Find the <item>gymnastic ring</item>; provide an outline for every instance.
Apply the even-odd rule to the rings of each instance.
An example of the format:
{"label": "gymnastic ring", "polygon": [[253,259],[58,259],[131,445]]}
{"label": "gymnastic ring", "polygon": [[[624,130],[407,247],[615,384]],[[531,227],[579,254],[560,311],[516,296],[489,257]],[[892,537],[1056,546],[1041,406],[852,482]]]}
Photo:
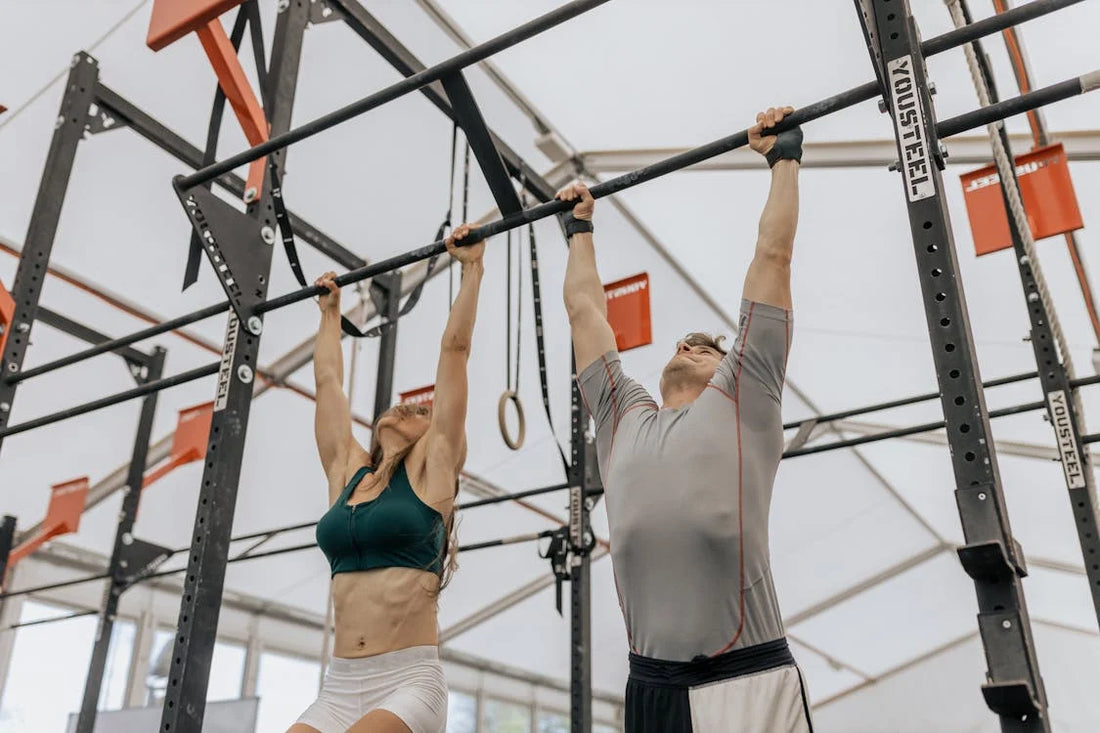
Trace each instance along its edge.
{"label": "gymnastic ring", "polygon": [[[524,444],[526,428],[524,410],[518,394],[513,390],[507,390],[501,396],[498,402],[498,422],[502,438],[511,451],[519,450]],[[506,407],[509,402],[514,404],[518,419],[518,435],[515,439],[509,434],[506,421]]]}

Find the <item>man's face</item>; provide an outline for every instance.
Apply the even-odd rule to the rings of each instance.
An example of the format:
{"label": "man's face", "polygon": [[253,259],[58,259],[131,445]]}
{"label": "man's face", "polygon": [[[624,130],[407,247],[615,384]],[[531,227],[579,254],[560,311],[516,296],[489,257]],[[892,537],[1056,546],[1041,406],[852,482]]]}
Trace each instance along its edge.
{"label": "man's face", "polygon": [[722,358],[722,354],[714,347],[687,339],[682,339],[677,342],[674,355],[664,368],[661,380],[661,390],[663,394],[671,389],[689,386],[702,390],[713,376]]}

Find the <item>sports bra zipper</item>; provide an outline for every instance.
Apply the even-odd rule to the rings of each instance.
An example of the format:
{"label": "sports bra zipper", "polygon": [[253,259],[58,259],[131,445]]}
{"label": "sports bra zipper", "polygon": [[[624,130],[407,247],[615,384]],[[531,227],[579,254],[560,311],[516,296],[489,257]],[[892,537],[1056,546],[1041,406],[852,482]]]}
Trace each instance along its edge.
{"label": "sports bra zipper", "polygon": [[359,505],[357,504],[351,507],[351,511],[349,514],[349,520],[348,525],[350,538],[356,553],[357,566],[362,564],[361,552],[358,544],[356,538],[354,523],[354,516]]}

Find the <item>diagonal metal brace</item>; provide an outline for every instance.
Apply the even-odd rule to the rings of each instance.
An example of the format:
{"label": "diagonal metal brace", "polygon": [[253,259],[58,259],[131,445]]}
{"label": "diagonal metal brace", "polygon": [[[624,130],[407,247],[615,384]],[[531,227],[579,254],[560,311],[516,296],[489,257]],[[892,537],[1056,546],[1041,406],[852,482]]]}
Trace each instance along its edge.
{"label": "diagonal metal brace", "polygon": [[455,122],[462,128],[487,182],[496,203],[502,214],[506,216],[518,213],[523,209],[521,203],[483,116],[461,71],[442,77],[441,83],[451,103]]}
{"label": "diagonal metal brace", "polygon": [[271,259],[268,250],[275,241],[275,230],[269,226],[261,226],[258,221],[238,211],[211,192],[199,187],[186,192],[180,190],[178,176],[173,180],[174,187],[186,213],[202,243],[202,247],[218,278],[239,321],[256,335],[262,328],[262,321],[254,308],[266,298],[266,265]]}

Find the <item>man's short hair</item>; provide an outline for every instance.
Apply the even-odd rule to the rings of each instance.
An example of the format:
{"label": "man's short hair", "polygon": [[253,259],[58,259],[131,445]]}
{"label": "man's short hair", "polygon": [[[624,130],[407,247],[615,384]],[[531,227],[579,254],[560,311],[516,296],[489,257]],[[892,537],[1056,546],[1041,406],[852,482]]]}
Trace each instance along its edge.
{"label": "man's short hair", "polygon": [[725,357],[727,350],[723,348],[721,344],[725,340],[725,336],[719,335],[713,335],[701,332],[692,332],[683,337],[681,341],[692,347],[702,346],[711,348],[718,352]]}

